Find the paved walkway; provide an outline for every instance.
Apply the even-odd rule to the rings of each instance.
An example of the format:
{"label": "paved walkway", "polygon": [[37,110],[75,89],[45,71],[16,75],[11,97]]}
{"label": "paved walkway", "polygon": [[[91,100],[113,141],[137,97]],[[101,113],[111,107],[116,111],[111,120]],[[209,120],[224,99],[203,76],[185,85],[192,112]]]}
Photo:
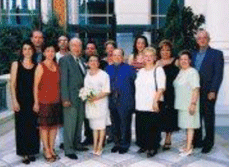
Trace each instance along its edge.
{"label": "paved walkway", "polygon": [[[35,162],[31,162],[30,165],[25,165],[21,163],[21,158],[15,154],[15,140],[14,129],[0,135],[0,167],[20,167],[24,166],[37,167],[155,167],[219,167],[229,167],[229,144],[227,136],[229,128],[219,128],[216,137],[216,142],[215,146],[213,150],[210,154],[205,155],[201,154],[199,149],[195,150],[194,154],[188,157],[180,157],[178,153],[178,149],[184,142],[185,136],[185,132],[181,131],[173,134],[173,148],[169,151],[164,152],[160,149],[159,154],[152,158],[146,158],[146,154],[137,154],[138,147],[133,143],[128,153],[123,155],[116,153],[111,153],[110,150],[113,145],[111,144],[106,145],[102,156],[96,156],[92,155],[92,146],[89,146],[90,150],[86,152],[77,153],[79,160],[71,160],[64,156],[63,150],[59,150],[57,145],[57,151],[61,159],[53,163],[47,163],[41,154],[37,156],[37,160]],[[59,140],[57,137],[57,143],[59,146]],[[0,132],[4,127],[0,127]]]}

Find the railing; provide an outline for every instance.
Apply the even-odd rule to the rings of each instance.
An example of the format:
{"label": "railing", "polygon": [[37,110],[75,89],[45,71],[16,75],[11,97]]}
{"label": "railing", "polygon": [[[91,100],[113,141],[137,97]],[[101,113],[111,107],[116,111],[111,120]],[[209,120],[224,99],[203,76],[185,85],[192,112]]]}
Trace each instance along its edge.
{"label": "railing", "polygon": [[10,75],[8,74],[3,74],[5,75],[0,75],[0,113],[7,110],[11,110],[11,102],[10,87]]}
{"label": "railing", "polygon": [[5,80],[0,80],[0,112],[6,110],[7,108],[7,102],[6,91],[6,87],[7,81]]}

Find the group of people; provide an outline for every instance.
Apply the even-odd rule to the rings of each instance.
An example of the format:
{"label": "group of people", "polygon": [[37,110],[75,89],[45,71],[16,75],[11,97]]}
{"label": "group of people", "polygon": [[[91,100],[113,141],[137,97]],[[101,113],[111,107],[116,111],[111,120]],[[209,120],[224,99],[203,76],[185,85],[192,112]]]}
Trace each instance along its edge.
{"label": "group of people", "polygon": [[[157,49],[148,46],[147,37],[139,36],[135,39],[133,47],[133,54],[125,58],[123,49],[117,48],[115,42],[109,39],[105,44],[105,50],[106,56],[101,58],[97,52],[97,45],[92,41],[88,41],[84,54],[82,41],[75,37],[70,40],[65,36],[58,37],[58,53],[54,44],[45,43],[43,35],[41,31],[36,30],[31,33],[31,40],[23,43],[19,60],[12,63],[11,74],[12,107],[15,112],[17,154],[24,157],[22,162],[26,164],[36,160],[35,155],[39,153],[40,147],[40,138],[42,142],[44,158],[50,163],[60,158],[55,151],[55,141],[58,129],[60,129],[60,148],[64,149],[65,156],[71,159],[77,159],[76,151],[88,151],[86,145],[93,144],[93,154],[101,156],[106,138],[108,142],[114,142],[114,146],[111,150],[112,154],[118,151],[121,155],[127,153],[131,143],[131,130],[132,114],[136,113],[135,122],[136,143],[139,147],[138,154],[147,152],[147,157],[152,157],[156,155],[160,147],[161,137],[161,132],[166,132],[166,137],[162,149],[167,150],[171,149],[172,132],[177,131],[181,128],[187,130],[187,141],[180,150],[180,155],[185,156],[192,154],[193,148],[202,147],[202,153],[209,153],[214,144],[215,104],[220,85],[222,81],[224,61],[222,52],[209,46],[210,36],[206,30],[201,29],[196,33],[197,50],[191,52],[186,50],[180,52],[177,58],[173,55],[173,44],[168,40],[161,41]],[[95,93],[84,102],[80,97],[80,92],[82,88],[93,89]],[[206,134],[204,139],[202,133],[203,121]],[[83,123],[85,140],[81,141]]]}

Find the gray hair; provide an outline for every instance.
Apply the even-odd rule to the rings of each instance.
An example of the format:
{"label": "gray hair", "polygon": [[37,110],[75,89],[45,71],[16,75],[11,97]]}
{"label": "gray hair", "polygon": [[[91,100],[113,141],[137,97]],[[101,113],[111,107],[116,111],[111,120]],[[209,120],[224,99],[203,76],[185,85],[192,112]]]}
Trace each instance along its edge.
{"label": "gray hair", "polygon": [[200,33],[205,33],[207,35],[208,39],[209,42],[211,38],[210,39],[210,35],[208,31],[202,28],[200,29],[198,29],[198,30],[195,37],[197,39]]}
{"label": "gray hair", "polygon": [[74,37],[72,38],[71,39],[69,43],[70,46],[72,43],[72,42],[76,42],[81,43],[82,46],[82,42],[80,38]]}

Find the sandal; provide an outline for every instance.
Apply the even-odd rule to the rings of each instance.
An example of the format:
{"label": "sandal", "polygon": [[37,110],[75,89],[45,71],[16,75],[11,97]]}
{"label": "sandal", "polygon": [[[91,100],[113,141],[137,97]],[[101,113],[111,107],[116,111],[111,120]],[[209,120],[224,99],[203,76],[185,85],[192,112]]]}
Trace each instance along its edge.
{"label": "sandal", "polygon": [[23,156],[23,158],[22,163],[26,164],[30,164],[30,161],[28,156]]}
{"label": "sandal", "polygon": [[51,157],[47,157],[47,154],[44,148],[43,150],[43,155],[47,162],[51,162],[50,163],[55,161],[56,160],[52,155],[51,153]]}
{"label": "sandal", "polygon": [[37,159],[36,158],[34,155],[29,155],[29,160],[33,162]]}
{"label": "sandal", "polygon": [[192,155],[193,153],[193,148],[192,148],[188,150],[186,150],[184,151],[179,154],[179,155],[183,157]]}
{"label": "sandal", "polygon": [[56,153],[56,152],[53,148],[53,153],[55,154],[51,154],[53,155],[51,156],[57,160],[61,159],[60,158]]}
{"label": "sandal", "polygon": [[169,143],[165,143],[162,148],[162,150],[167,151],[165,150],[170,150],[171,148],[171,142]]}

